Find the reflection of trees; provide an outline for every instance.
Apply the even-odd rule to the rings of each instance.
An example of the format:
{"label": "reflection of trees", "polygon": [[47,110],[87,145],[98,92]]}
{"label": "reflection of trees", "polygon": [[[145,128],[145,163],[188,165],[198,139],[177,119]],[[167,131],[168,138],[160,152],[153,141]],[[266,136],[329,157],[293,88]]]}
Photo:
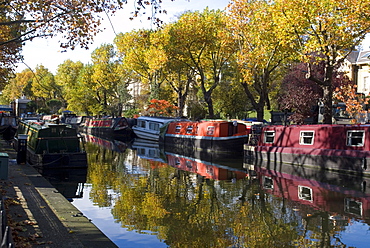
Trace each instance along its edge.
{"label": "reflection of trees", "polygon": [[112,162],[126,155],[121,153],[116,153],[112,151],[95,145],[91,143],[87,143],[86,146],[87,153],[89,154],[88,161],[89,165],[88,170],[88,174],[87,183],[92,183],[92,188],[90,194],[92,201],[96,204],[101,207],[106,207],[112,205],[112,198],[108,191],[110,189],[116,190],[118,187],[121,175],[119,175],[120,169],[116,167],[123,163],[114,163]]}
{"label": "reflection of trees", "polygon": [[[112,205],[112,213],[115,219],[120,222],[123,227],[141,233],[152,233],[171,247],[324,247],[328,246],[340,227],[335,227],[329,220],[329,214],[304,205],[299,206],[295,203],[276,196],[269,195],[257,184],[245,179],[234,182],[210,180],[200,176],[184,171],[180,171],[162,163],[146,160],[141,160],[139,166],[141,170],[148,173],[136,173],[124,167],[128,151],[124,154],[114,154],[110,151],[97,149],[89,158],[89,181],[92,185],[91,198],[100,206],[107,206]],[[109,188],[119,195],[113,204],[108,193]],[[334,242],[340,243],[340,239]]]}

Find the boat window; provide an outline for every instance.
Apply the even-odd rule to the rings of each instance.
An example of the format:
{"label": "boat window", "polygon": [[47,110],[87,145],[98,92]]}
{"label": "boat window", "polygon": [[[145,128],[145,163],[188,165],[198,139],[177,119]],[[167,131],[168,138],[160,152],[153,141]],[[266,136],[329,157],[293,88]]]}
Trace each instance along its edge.
{"label": "boat window", "polygon": [[300,137],[299,144],[304,145],[313,145],[314,141],[314,131],[301,131],[300,133]]}
{"label": "boat window", "polygon": [[274,188],[274,184],[273,181],[271,177],[264,177],[263,183],[263,187],[264,189],[268,189],[272,190]]}
{"label": "boat window", "polygon": [[188,126],[186,132],[187,134],[191,134],[193,129],[193,126]]}
{"label": "boat window", "polygon": [[265,131],[264,134],[264,143],[272,143],[274,142],[275,132],[276,131]]}
{"label": "boat window", "polygon": [[180,133],[181,127],[180,125],[177,125],[175,129],[175,133]]}
{"label": "boat window", "polygon": [[348,131],[347,132],[347,146],[364,146],[364,138],[365,134],[363,130],[350,130]]}
{"label": "boat window", "polygon": [[356,200],[351,198],[345,198],[345,207],[344,211],[347,213],[353,214],[358,216],[361,217],[362,215],[362,202]]}
{"label": "boat window", "polygon": [[214,131],[215,127],[213,126],[208,126],[207,129],[207,133],[205,134],[210,135],[214,135]]}
{"label": "boat window", "polygon": [[299,199],[305,200],[307,201],[311,201],[313,200],[312,189],[308,187],[302,186],[299,185],[298,188],[298,195]]}
{"label": "boat window", "polygon": [[145,128],[145,121],[143,121],[139,120],[138,122],[138,126],[144,128]]}
{"label": "boat window", "polygon": [[149,129],[157,131],[159,131],[159,123],[151,123],[153,122],[149,123]]}

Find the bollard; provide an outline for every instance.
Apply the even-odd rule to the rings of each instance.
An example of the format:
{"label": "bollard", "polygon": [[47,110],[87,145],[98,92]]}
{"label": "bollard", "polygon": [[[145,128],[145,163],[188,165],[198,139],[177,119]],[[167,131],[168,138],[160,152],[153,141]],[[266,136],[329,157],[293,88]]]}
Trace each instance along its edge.
{"label": "bollard", "polygon": [[18,134],[16,138],[15,136],[16,142],[17,148],[16,146],[17,154],[17,163],[20,164],[26,164],[27,160],[27,139],[28,135],[22,134]]}

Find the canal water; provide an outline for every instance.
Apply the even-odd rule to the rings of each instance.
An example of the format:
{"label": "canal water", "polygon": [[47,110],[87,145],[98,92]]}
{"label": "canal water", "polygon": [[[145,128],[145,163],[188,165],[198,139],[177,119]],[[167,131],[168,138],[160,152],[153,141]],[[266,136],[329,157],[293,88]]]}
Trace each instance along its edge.
{"label": "canal water", "polygon": [[88,218],[118,246],[127,248],[148,247],[301,247],[368,247],[370,242],[370,179],[314,170],[292,165],[278,164],[251,165],[245,162],[242,156],[222,157],[215,154],[181,154],[182,151],[163,151],[154,143],[148,143],[138,140],[132,143],[108,140],[86,134],[86,149],[88,153],[88,170],[70,170],[45,177]]}

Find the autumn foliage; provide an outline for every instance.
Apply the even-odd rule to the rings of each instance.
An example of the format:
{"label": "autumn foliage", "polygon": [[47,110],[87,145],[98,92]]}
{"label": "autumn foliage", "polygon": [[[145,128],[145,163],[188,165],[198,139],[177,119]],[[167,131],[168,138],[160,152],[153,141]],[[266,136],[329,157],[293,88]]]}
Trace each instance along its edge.
{"label": "autumn foliage", "polygon": [[150,115],[159,116],[171,116],[173,112],[177,110],[179,108],[165,100],[161,100],[153,99],[151,101],[150,99],[150,104],[146,109],[146,111],[148,111]]}
{"label": "autumn foliage", "polygon": [[345,86],[337,87],[335,90],[334,95],[334,99],[338,101],[339,102],[344,102],[346,105],[346,111],[351,119],[353,123],[358,123],[361,119],[367,115],[367,110],[364,109],[364,106],[368,104],[368,98],[362,96],[362,95],[355,93],[357,92],[356,87],[357,89],[356,85],[343,85]]}

